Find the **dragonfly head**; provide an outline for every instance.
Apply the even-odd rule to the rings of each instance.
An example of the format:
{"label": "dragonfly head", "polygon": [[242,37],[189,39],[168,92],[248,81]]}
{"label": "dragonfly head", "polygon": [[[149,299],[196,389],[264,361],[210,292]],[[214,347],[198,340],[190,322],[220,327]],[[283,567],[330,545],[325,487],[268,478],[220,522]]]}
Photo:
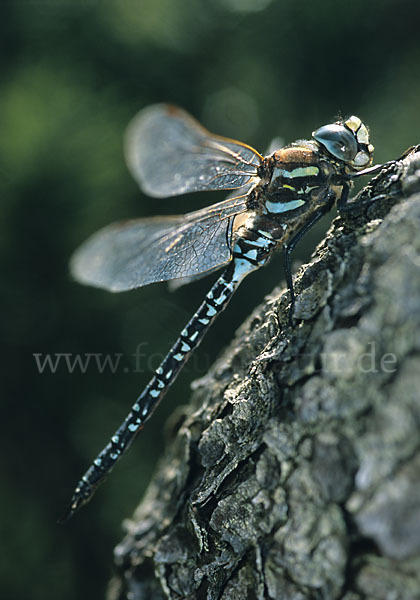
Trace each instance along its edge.
{"label": "dragonfly head", "polygon": [[353,170],[357,171],[365,168],[371,165],[373,157],[374,148],[369,139],[369,133],[367,128],[359,118],[355,116],[351,116],[346,120],[323,126],[312,133],[313,138],[320,144],[335,158],[343,162]]}

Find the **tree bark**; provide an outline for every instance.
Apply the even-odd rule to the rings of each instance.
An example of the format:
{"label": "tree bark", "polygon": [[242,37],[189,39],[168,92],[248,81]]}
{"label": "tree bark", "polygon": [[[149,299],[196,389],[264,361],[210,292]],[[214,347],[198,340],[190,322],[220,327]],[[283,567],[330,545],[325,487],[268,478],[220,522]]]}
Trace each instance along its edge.
{"label": "tree bark", "polygon": [[204,599],[209,600],[275,599],[414,600],[420,597],[420,192],[420,153],[414,153],[390,164],[358,195],[363,207],[336,218],[309,265],[302,266],[296,278],[296,327],[288,324],[288,292],[276,289],[239,329],[233,342],[203,379],[195,383],[190,405],[176,435],[133,518],[126,525],[127,534],[114,553],[117,573],[109,585],[108,600]]}

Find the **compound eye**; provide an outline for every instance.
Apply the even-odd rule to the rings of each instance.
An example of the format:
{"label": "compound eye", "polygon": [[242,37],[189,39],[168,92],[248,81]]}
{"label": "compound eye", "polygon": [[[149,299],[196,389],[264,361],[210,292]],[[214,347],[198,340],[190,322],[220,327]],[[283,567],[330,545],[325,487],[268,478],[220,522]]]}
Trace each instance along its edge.
{"label": "compound eye", "polygon": [[343,126],[338,124],[330,124],[321,127],[312,134],[315,140],[321,144],[335,157],[346,162],[352,161],[357,154],[358,148],[356,140],[353,134]]}

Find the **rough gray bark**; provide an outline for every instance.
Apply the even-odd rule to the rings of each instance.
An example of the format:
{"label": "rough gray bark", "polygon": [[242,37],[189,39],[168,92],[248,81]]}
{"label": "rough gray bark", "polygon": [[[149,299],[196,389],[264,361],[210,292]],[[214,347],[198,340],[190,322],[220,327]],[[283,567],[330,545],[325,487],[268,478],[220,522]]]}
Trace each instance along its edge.
{"label": "rough gray bark", "polygon": [[276,289],[238,331],[235,339],[204,379],[196,383],[190,406],[176,436],[135,515],[126,525],[127,535],[116,549],[117,573],[109,587],[109,600],[240,599],[381,599],[416,600],[420,596],[420,196],[420,152],[392,164],[361,192],[367,206],[336,219],[310,264],[301,268],[296,278],[298,326],[291,330],[287,320],[288,293]]}

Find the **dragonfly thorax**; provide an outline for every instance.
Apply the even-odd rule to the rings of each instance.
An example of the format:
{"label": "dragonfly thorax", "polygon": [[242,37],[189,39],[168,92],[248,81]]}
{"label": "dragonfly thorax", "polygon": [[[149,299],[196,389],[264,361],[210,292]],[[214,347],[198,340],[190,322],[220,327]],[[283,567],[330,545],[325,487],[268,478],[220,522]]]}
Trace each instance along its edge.
{"label": "dragonfly thorax", "polygon": [[322,153],[314,142],[303,141],[277,151],[272,156],[273,166],[270,184],[266,187],[265,200],[265,208],[268,213],[275,214],[289,213],[298,214],[306,211],[316,198],[320,196],[320,191],[327,188],[333,178],[338,176],[338,168],[332,161],[326,160]]}

